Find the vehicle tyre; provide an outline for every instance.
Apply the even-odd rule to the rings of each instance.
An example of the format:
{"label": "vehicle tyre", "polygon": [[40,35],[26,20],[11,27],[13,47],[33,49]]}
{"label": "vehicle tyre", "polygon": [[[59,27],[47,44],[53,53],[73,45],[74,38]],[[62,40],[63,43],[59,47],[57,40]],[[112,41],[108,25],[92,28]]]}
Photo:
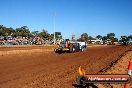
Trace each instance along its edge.
{"label": "vehicle tyre", "polygon": [[72,51],[75,52],[75,48],[73,46]]}
{"label": "vehicle tyre", "polygon": [[71,47],[73,48],[70,48],[70,53],[74,53],[75,51],[75,47]]}
{"label": "vehicle tyre", "polygon": [[84,49],[84,48],[82,48],[81,50],[83,53]]}
{"label": "vehicle tyre", "polygon": [[58,54],[62,54],[62,51],[58,51]]}
{"label": "vehicle tyre", "polygon": [[57,53],[57,49],[54,49],[54,52]]}
{"label": "vehicle tyre", "polygon": [[81,51],[84,52],[86,51],[86,48],[82,48]]}

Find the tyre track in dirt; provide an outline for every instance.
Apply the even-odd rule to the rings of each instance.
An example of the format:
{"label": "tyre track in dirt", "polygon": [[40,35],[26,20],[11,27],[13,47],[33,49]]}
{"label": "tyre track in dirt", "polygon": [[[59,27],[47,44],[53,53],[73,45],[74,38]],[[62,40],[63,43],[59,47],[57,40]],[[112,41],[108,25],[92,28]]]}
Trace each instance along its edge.
{"label": "tyre track in dirt", "polygon": [[[129,62],[132,58],[132,48],[128,50],[121,55],[120,55],[119,59],[112,63],[108,66],[100,71],[99,74],[128,74],[128,66]],[[124,88],[124,84],[97,84],[98,88],[107,88],[105,87],[110,88]],[[130,81],[129,85],[128,83],[129,87],[130,88],[132,88],[132,81]]]}
{"label": "tyre track in dirt", "polygon": [[3,88],[70,88],[73,86],[71,86],[75,79],[78,74],[78,68],[80,65],[84,67],[86,69],[87,73],[92,74],[97,73],[102,69],[107,66],[113,61],[117,60],[119,56],[130,48],[131,47],[113,46],[103,46],[99,47],[91,47],[85,52],[78,52],[73,54],[69,53],[60,54],[56,54],[53,52],[45,53],[47,54],[39,53],[27,54],[19,55],[1,56],[0,63],[0,87]]}

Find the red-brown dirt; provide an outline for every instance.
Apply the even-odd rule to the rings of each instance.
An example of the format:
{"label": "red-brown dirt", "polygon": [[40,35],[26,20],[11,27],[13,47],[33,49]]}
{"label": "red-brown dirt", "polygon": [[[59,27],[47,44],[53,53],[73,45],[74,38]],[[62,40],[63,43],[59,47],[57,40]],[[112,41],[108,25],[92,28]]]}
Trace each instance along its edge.
{"label": "red-brown dirt", "polygon": [[[72,85],[72,84],[78,75],[78,67],[81,66],[85,68],[86,72],[86,73],[93,74],[100,72],[103,68],[105,68],[111,64],[111,62],[115,61],[120,58],[123,53],[131,48],[132,48],[132,46],[108,46],[88,47],[87,51],[86,52],[66,53],[61,54],[57,54],[53,52],[53,47],[51,46],[39,46],[37,49],[41,49],[43,51],[39,52],[37,51],[30,53],[31,50],[36,48],[32,47],[30,47],[30,49],[27,47],[23,48],[19,47],[20,48],[15,47],[1,48],[0,51],[4,52],[7,51],[17,50],[18,53],[20,49],[21,50],[28,50],[30,51],[25,53],[9,54],[3,53],[5,54],[1,54],[0,59],[0,88],[73,88]],[[49,49],[49,51],[46,50]]]}
{"label": "red-brown dirt", "polygon": [[[129,52],[124,53],[122,57],[115,63],[109,68],[100,74],[128,74],[128,69],[129,61],[131,61],[132,59],[132,49],[128,51]],[[97,84],[98,88],[124,88],[124,84]],[[132,79],[129,84],[128,82],[129,87],[127,88],[132,88]],[[129,76],[132,78],[132,75]]]}

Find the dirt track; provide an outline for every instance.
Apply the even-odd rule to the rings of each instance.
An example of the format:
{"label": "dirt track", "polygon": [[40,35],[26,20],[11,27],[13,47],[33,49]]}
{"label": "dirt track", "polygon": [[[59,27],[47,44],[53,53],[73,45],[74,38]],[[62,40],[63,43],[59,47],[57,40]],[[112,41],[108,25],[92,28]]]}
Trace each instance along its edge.
{"label": "dirt track", "polygon": [[[78,68],[80,65],[84,67],[87,72],[87,73],[92,74],[97,73],[110,64],[111,64],[111,62],[116,60],[120,58],[123,53],[131,48],[132,48],[132,46],[99,46],[97,47],[89,47],[87,51],[85,52],[78,52],[73,54],[69,53],[60,54],[56,54],[52,51],[34,52],[30,53],[26,51],[26,53],[14,54],[5,54],[0,56],[0,88],[46,88],[73,88],[72,85],[75,79],[78,74]],[[43,47],[37,47],[37,49],[44,49],[54,50],[49,48],[52,48],[50,47],[44,48],[47,46]],[[20,50],[30,50],[27,48],[23,48],[19,47]],[[13,50],[13,48],[9,48],[8,47],[7,51]],[[0,51],[6,50],[3,47]],[[18,50],[18,48],[14,48],[16,50]],[[29,48],[32,50],[32,47]],[[47,52],[49,53],[44,53]]]}

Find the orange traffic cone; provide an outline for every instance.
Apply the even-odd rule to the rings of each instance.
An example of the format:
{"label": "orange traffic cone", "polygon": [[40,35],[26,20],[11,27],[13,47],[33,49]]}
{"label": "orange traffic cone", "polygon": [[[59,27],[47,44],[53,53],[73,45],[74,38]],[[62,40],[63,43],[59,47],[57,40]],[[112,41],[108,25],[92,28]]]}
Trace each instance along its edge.
{"label": "orange traffic cone", "polygon": [[[129,62],[128,69],[128,74],[131,75],[132,73],[132,58]],[[129,88],[129,86],[130,85],[126,84],[125,83],[124,88]]]}

